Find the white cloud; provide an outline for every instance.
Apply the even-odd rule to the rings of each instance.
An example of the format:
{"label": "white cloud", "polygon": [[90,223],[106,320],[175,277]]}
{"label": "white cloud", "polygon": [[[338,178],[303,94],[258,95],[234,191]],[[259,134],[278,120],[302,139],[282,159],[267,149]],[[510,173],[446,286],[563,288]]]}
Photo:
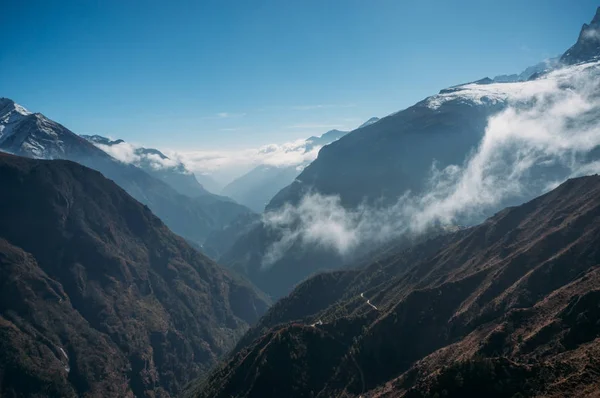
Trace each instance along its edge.
{"label": "white cloud", "polygon": [[126,163],[130,163],[139,166],[143,164],[157,170],[176,167],[180,167],[181,171],[186,172],[185,166],[181,164],[181,162],[175,158],[163,158],[159,155],[154,153],[143,153],[139,151],[140,147],[130,143],[123,142],[113,145],[106,145],[95,143],[95,145],[119,161]]}
{"label": "white cloud", "polygon": [[451,165],[440,170],[433,164],[426,192],[420,195],[404,194],[393,206],[382,208],[360,206],[356,209],[346,209],[341,206],[339,198],[309,192],[296,207],[288,205],[275,212],[265,214],[263,221],[270,228],[279,232],[281,238],[270,247],[263,259],[263,268],[272,265],[294,244],[329,247],[345,257],[361,247],[369,247],[403,235],[422,233],[433,225],[453,224],[466,220],[476,220],[504,206],[508,200],[526,200],[556,186],[569,177],[599,172],[600,160],[589,159],[585,156],[600,145],[600,63],[571,67],[551,73],[545,78],[534,81],[468,88],[464,94],[476,104],[485,88],[509,104],[504,111],[490,118],[482,140],[474,153],[461,165]]}
{"label": "white cloud", "polygon": [[303,138],[295,141],[281,144],[270,144],[257,148],[223,151],[187,151],[167,152],[170,157],[176,158],[183,162],[189,168],[194,171],[203,172],[210,172],[225,168],[238,167],[247,168],[262,164],[278,167],[297,166],[313,161],[316,158],[321,147],[315,147],[307,151],[306,142]]}
{"label": "white cloud", "polygon": [[583,38],[585,39],[599,41],[600,39],[600,33],[599,29],[588,28],[588,29],[583,32]]}

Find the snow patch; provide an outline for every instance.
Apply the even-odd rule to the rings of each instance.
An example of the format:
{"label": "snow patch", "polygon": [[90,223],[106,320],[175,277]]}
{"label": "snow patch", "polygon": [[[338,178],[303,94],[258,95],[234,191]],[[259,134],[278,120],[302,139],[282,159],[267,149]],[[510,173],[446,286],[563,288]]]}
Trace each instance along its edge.
{"label": "snow patch", "polygon": [[558,69],[547,74],[535,80],[522,82],[514,82],[483,84],[472,83],[459,86],[448,89],[426,99],[426,106],[432,110],[436,110],[446,103],[452,101],[456,101],[476,106],[488,105],[492,104],[517,102],[531,98],[534,94],[548,90],[549,87],[554,87],[569,77],[593,67],[597,67],[600,62],[596,62],[581,64]]}

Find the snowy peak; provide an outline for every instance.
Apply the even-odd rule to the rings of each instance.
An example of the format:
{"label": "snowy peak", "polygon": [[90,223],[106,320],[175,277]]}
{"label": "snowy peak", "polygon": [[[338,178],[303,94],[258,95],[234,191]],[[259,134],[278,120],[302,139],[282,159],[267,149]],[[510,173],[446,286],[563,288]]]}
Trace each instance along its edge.
{"label": "snowy peak", "polygon": [[38,113],[32,113],[20,105],[7,98],[0,98],[0,150],[22,156],[37,158],[45,158],[49,159],[65,157],[67,151],[77,151],[83,154],[89,154],[97,150],[90,144],[59,124],[50,120]]}
{"label": "snowy peak", "polygon": [[597,10],[595,15],[590,24],[584,24],[581,30],[577,41],[570,49],[565,52],[561,58],[561,62],[568,65],[595,60],[600,56],[600,6]]}
{"label": "snowy peak", "polygon": [[380,120],[378,117],[372,117],[362,124],[356,129],[359,129],[368,126],[375,123]]}
{"label": "snowy peak", "polygon": [[15,126],[19,124],[23,119],[32,113],[10,99],[6,98],[0,98],[0,143],[8,138],[15,130]]}
{"label": "snowy peak", "polygon": [[31,114],[27,109],[16,103],[12,99],[2,97],[0,100],[0,117],[4,118],[7,114],[12,113],[17,114],[23,116],[27,116]]}

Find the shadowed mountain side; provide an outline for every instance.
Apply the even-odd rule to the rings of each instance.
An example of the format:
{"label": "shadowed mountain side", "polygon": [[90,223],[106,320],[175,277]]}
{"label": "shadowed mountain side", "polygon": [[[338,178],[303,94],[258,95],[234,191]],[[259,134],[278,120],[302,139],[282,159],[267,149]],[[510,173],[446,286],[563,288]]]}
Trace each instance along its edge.
{"label": "shadowed mountain side", "polygon": [[192,248],[181,238],[173,234],[151,211],[98,172],[69,161],[34,160],[0,153],[0,180],[3,190],[0,200],[0,328],[2,351],[0,365],[2,393],[8,396],[26,391],[31,396],[147,396],[166,397],[174,395],[190,380],[210,368],[267,309],[268,301],[247,282],[216,264]]}
{"label": "shadowed mountain side", "polygon": [[[242,340],[228,361],[212,373],[210,377],[190,390],[189,396],[206,397],[336,396],[391,397],[479,397],[483,395],[510,397],[520,392],[524,396],[572,396],[599,388],[600,361],[594,358],[600,350],[600,314],[597,303],[600,278],[600,176],[591,176],[569,180],[551,192],[523,205],[504,210],[480,225],[427,241],[379,260],[364,268],[318,275],[306,281],[273,307]],[[317,375],[312,372],[312,357],[318,350],[320,361]],[[269,378],[270,369],[281,369],[279,379]]]}

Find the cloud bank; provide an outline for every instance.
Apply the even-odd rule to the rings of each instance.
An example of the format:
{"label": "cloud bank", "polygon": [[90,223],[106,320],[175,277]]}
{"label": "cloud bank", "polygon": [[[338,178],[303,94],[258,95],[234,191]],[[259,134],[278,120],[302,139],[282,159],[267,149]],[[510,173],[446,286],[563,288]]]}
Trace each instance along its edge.
{"label": "cloud bank", "polygon": [[[464,163],[439,169],[433,163],[426,193],[415,195],[407,192],[392,206],[384,208],[361,206],[355,209],[342,208],[339,197],[309,193],[295,206],[286,205],[278,211],[265,214],[263,220],[267,227],[278,232],[281,238],[269,247],[263,259],[263,267],[268,267],[281,258],[293,244],[331,248],[341,256],[348,256],[361,247],[370,247],[408,234],[417,235],[434,226],[454,225],[458,223],[478,221],[514,201],[528,200],[556,186],[569,177],[597,173],[600,169],[600,161],[590,154],[600,146],[600,63],[594,63],[557,70],[538,80],[527,82],[494,84],[476,87],[477,91],[486,89],[507,103],[505,110],[489,119],[483,138],[474,152]],[[466,98],[473,94],[467,86]]]}
{"label": "cloud bank", "polygon": [[118,144],[107,145],[95,143],[96,146],[118,160],[125,163],[130,163],[138,166],[143,165],[148,166],[155,170],[177,168],[184,172],[189,171],[177,158],[163,157],[156,153],[144,151],[142,147],[126,142],[122,142]]}
{"label": "cloud bank", "polygon": [[188,167],[190,170],[198,172],[209,173],[226,168],[239,169],[249,169],[258,165],[267,165],[275,167],[279,167],[300,166],[311,162],[316,158],[321,147],[308,147],[305,139],[302,139],[281,144],[271,144],[259,147],[239,150],[219,151],[166,151],[167,156],[177,159]]}
{"label": "cloud bank", "polygon": [[166,159],[155,153],[145,153],[139,145],[126,142],[110,145],[95,143],[95,145],[118,160],[127,163],[149,166],[156,170],[175,167],[184,172],[193,172],[199,174],[212,174],[216,172],[224,173],[227,178],[232,179],[259,165],[266,165],[276,167],[296,167],[300,170],[315,159],[322,146],[307,145],[306,140],[300,139],[295,141],[279,144],[270,144],[255,148],[221,151],[177,151],[165,150]]}

